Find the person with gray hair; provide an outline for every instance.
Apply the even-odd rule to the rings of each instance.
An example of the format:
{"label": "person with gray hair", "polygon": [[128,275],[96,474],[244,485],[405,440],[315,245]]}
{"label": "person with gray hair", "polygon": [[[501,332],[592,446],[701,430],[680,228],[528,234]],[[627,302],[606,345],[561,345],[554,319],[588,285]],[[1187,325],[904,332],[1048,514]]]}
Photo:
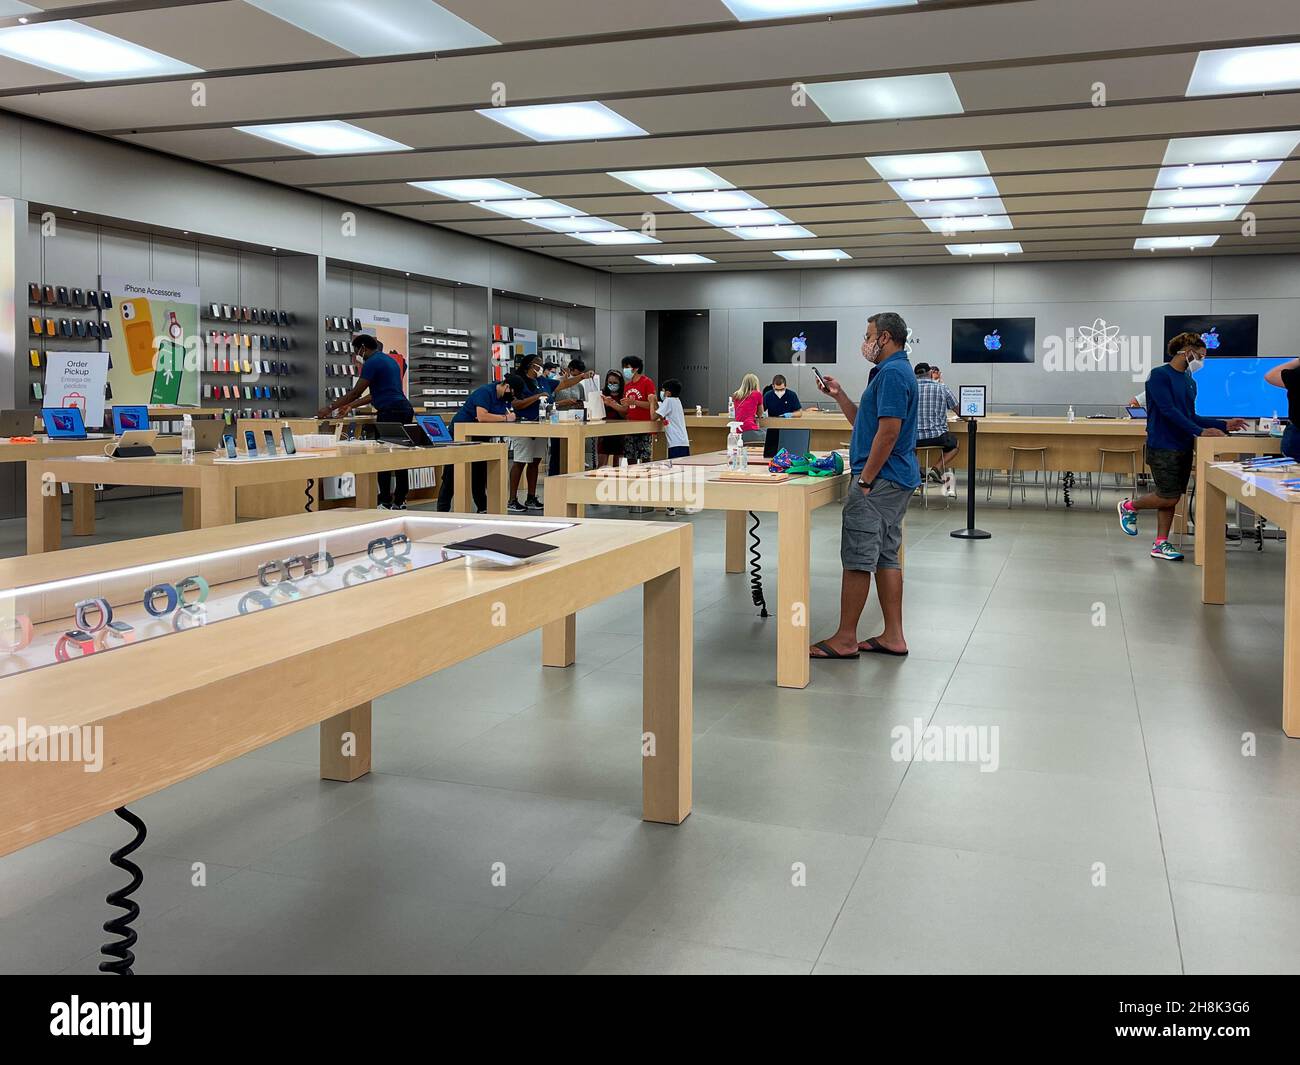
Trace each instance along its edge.
{"label": "person with gray hair", "polygon": [[[901,566],[902,523],[912,494],[921,483],[916,453],[919,387],[906,353],[907,325],[897,313],[886,312],[871,316],[861,349],[862,356],[875,368],[858,403],[850,400],[837,380],[824,374],[819,388],[834,399],[853,427],[850,448],[851,479],[843,506],[841,544],[842,580],[839,627],[832,636],[811,646],[812,659],[852,659],[865,652],[904,658],[909,653],[902,626],[903,576]],[[875,575],[884,623],[883,633],[859,643],[857,629]]]}

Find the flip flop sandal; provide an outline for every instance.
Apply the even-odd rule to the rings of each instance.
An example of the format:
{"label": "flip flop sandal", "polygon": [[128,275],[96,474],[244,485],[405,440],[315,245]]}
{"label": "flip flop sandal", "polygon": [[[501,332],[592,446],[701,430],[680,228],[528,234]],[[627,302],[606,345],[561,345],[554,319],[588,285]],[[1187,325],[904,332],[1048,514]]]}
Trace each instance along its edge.
{"label": "flip flop sandal", "polygon": [[865,654],[879,654],[896,657],[907,657],[910,651],[897,651],[884,647],[876,637],[865,641],[865,645],[859,643],[859,651]]}
{"label": "flip flop sandal", "polygon": [[815,655],[810,652],[810,657],[813,661],[826,660],[836,660],[855,659],[859,657],[859,652],[856,651],[850,654],[841,654],[830,647],[827,641],[823,641],[814,645],[814,648],[823,652],[823,655]]}

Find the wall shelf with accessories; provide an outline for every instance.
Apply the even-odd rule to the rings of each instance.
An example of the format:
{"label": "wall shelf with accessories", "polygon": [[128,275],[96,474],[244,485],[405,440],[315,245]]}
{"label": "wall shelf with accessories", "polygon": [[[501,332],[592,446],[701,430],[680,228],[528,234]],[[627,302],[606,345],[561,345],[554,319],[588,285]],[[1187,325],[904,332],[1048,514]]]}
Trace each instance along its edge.
{"label": "wall shelf with accessories", "polygon": [[427,325],[412,334],[411,364],[409,372],[409,389],[413,406],[431,413],[454,414],[478,382],[474,370],[474,343],[471,331],[449,326]]}
{"label": "wall shelf with accessories", "polygon": [[[18,403],[31,407],[40,407],[44,399],[44,385],[47,354],[52,351],[100,351],[103,341],[112,338],[112,325],[102,317],[102,311],[112,307],[112,294],[97,287],[85,288],[41,280],[28,282],[27,344],[26,349],[27,380],[24,388],[17,380],[15,389]],[[111,401],[111,392],[106,389],[106,400]]]}

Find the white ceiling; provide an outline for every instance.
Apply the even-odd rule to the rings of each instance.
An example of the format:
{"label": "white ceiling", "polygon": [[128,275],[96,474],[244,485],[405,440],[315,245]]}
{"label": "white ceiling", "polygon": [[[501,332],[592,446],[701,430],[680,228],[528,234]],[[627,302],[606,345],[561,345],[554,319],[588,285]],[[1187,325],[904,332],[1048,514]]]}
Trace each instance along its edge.
{"label": "white ceiling", "polygon": [[[842,248],[856,260],[881,264],[951,261],[945,244],[1019,240],[1028,260],[1130,257],[1137,237],[1217,233],[1216,255],[1300,251],[1300,158],[1285,163],[1248,206],[1258,219],[1256,236],[1242,236],[1241,222],[1143,226],[1141,222],[1169,138],[1300,128],[1300,92],[1184,98],[1193,65],[1202,50],[1300,41],[1297,0],[924,0],[916,6],[764,23],[739,23],[720,0],[444,0],[443,5],[502,44],[446,54],[362,59],[240,0],[35,0],[45,19],[70,18],[200,67],[204,74],[146,81],[87,84],[0,56],[0,107],[602,269],[654,271],[635,254],[700,253],[718,261],[711,269],[784,269],[808,266],[777,259],[775,249]],[[932,234],[864,159],[865,155],[982,150],[1014,227],[985,234]],[[613,170],[704,166],[812,231],[811,240],[744,241],[606,175]],[[634,230],[653,211],[658,245],[605,248],[412,188],[408,181],[495,177]],[[949,73],[966,113],[906,120],[831,123],[813,104],[793,106],[792,84],[913,74]],[[596,99],[649,132],[650,136],[595,142],[537,143],[479,115],[500,84],[510,105]],[[339,118],[414,147],[382,155],[313,157],[240,132],[237,125]],[[193,81],[206,84],[206,107],[192,106]],[[1105,83],[1106,107],[1092,106],[1095,84]]]}

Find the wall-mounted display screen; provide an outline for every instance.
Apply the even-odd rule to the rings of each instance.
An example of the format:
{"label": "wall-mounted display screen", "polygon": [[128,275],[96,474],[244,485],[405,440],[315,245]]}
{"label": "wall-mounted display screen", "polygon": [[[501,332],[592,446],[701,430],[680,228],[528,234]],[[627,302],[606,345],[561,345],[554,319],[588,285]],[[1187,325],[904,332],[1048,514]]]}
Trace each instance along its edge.
{"label": "wall-mounted display screen", "polygon": [[1287,416],[1287,395],[1284,390],[1267,383],[1263,378],[1270,369],[1291,362],[1287,357],[1206,358],[1203,367],[1193,376],[1197,391],[1195,409],[1201,416],[1228,418],[1233,417],[1252,418],[1271,417],[1275,414]]}
{"label": "wall-mounted display screen", "polygon": [[952,324],[952,360],[953,364],[968,363],[1033,363],[1035,359],[1035,318],[974,318],[970,319],[953,319]]}
{"label": "wall-mounted display screen", "polygon": [[1205,340],[1208,356],[1258,356],[1258,335],[1259,315],[1196,315],[1191,316],[1166,316],[1164,322],[1164,348],[1173,337],[1185,332],[1191,332],[1201,336]]}
{"label": "wall-mounted display screen", "polygon": [[784,364],[813,363],[831,364],[836,363],[837,321],[780,321],[764,323],[763,362]]}

